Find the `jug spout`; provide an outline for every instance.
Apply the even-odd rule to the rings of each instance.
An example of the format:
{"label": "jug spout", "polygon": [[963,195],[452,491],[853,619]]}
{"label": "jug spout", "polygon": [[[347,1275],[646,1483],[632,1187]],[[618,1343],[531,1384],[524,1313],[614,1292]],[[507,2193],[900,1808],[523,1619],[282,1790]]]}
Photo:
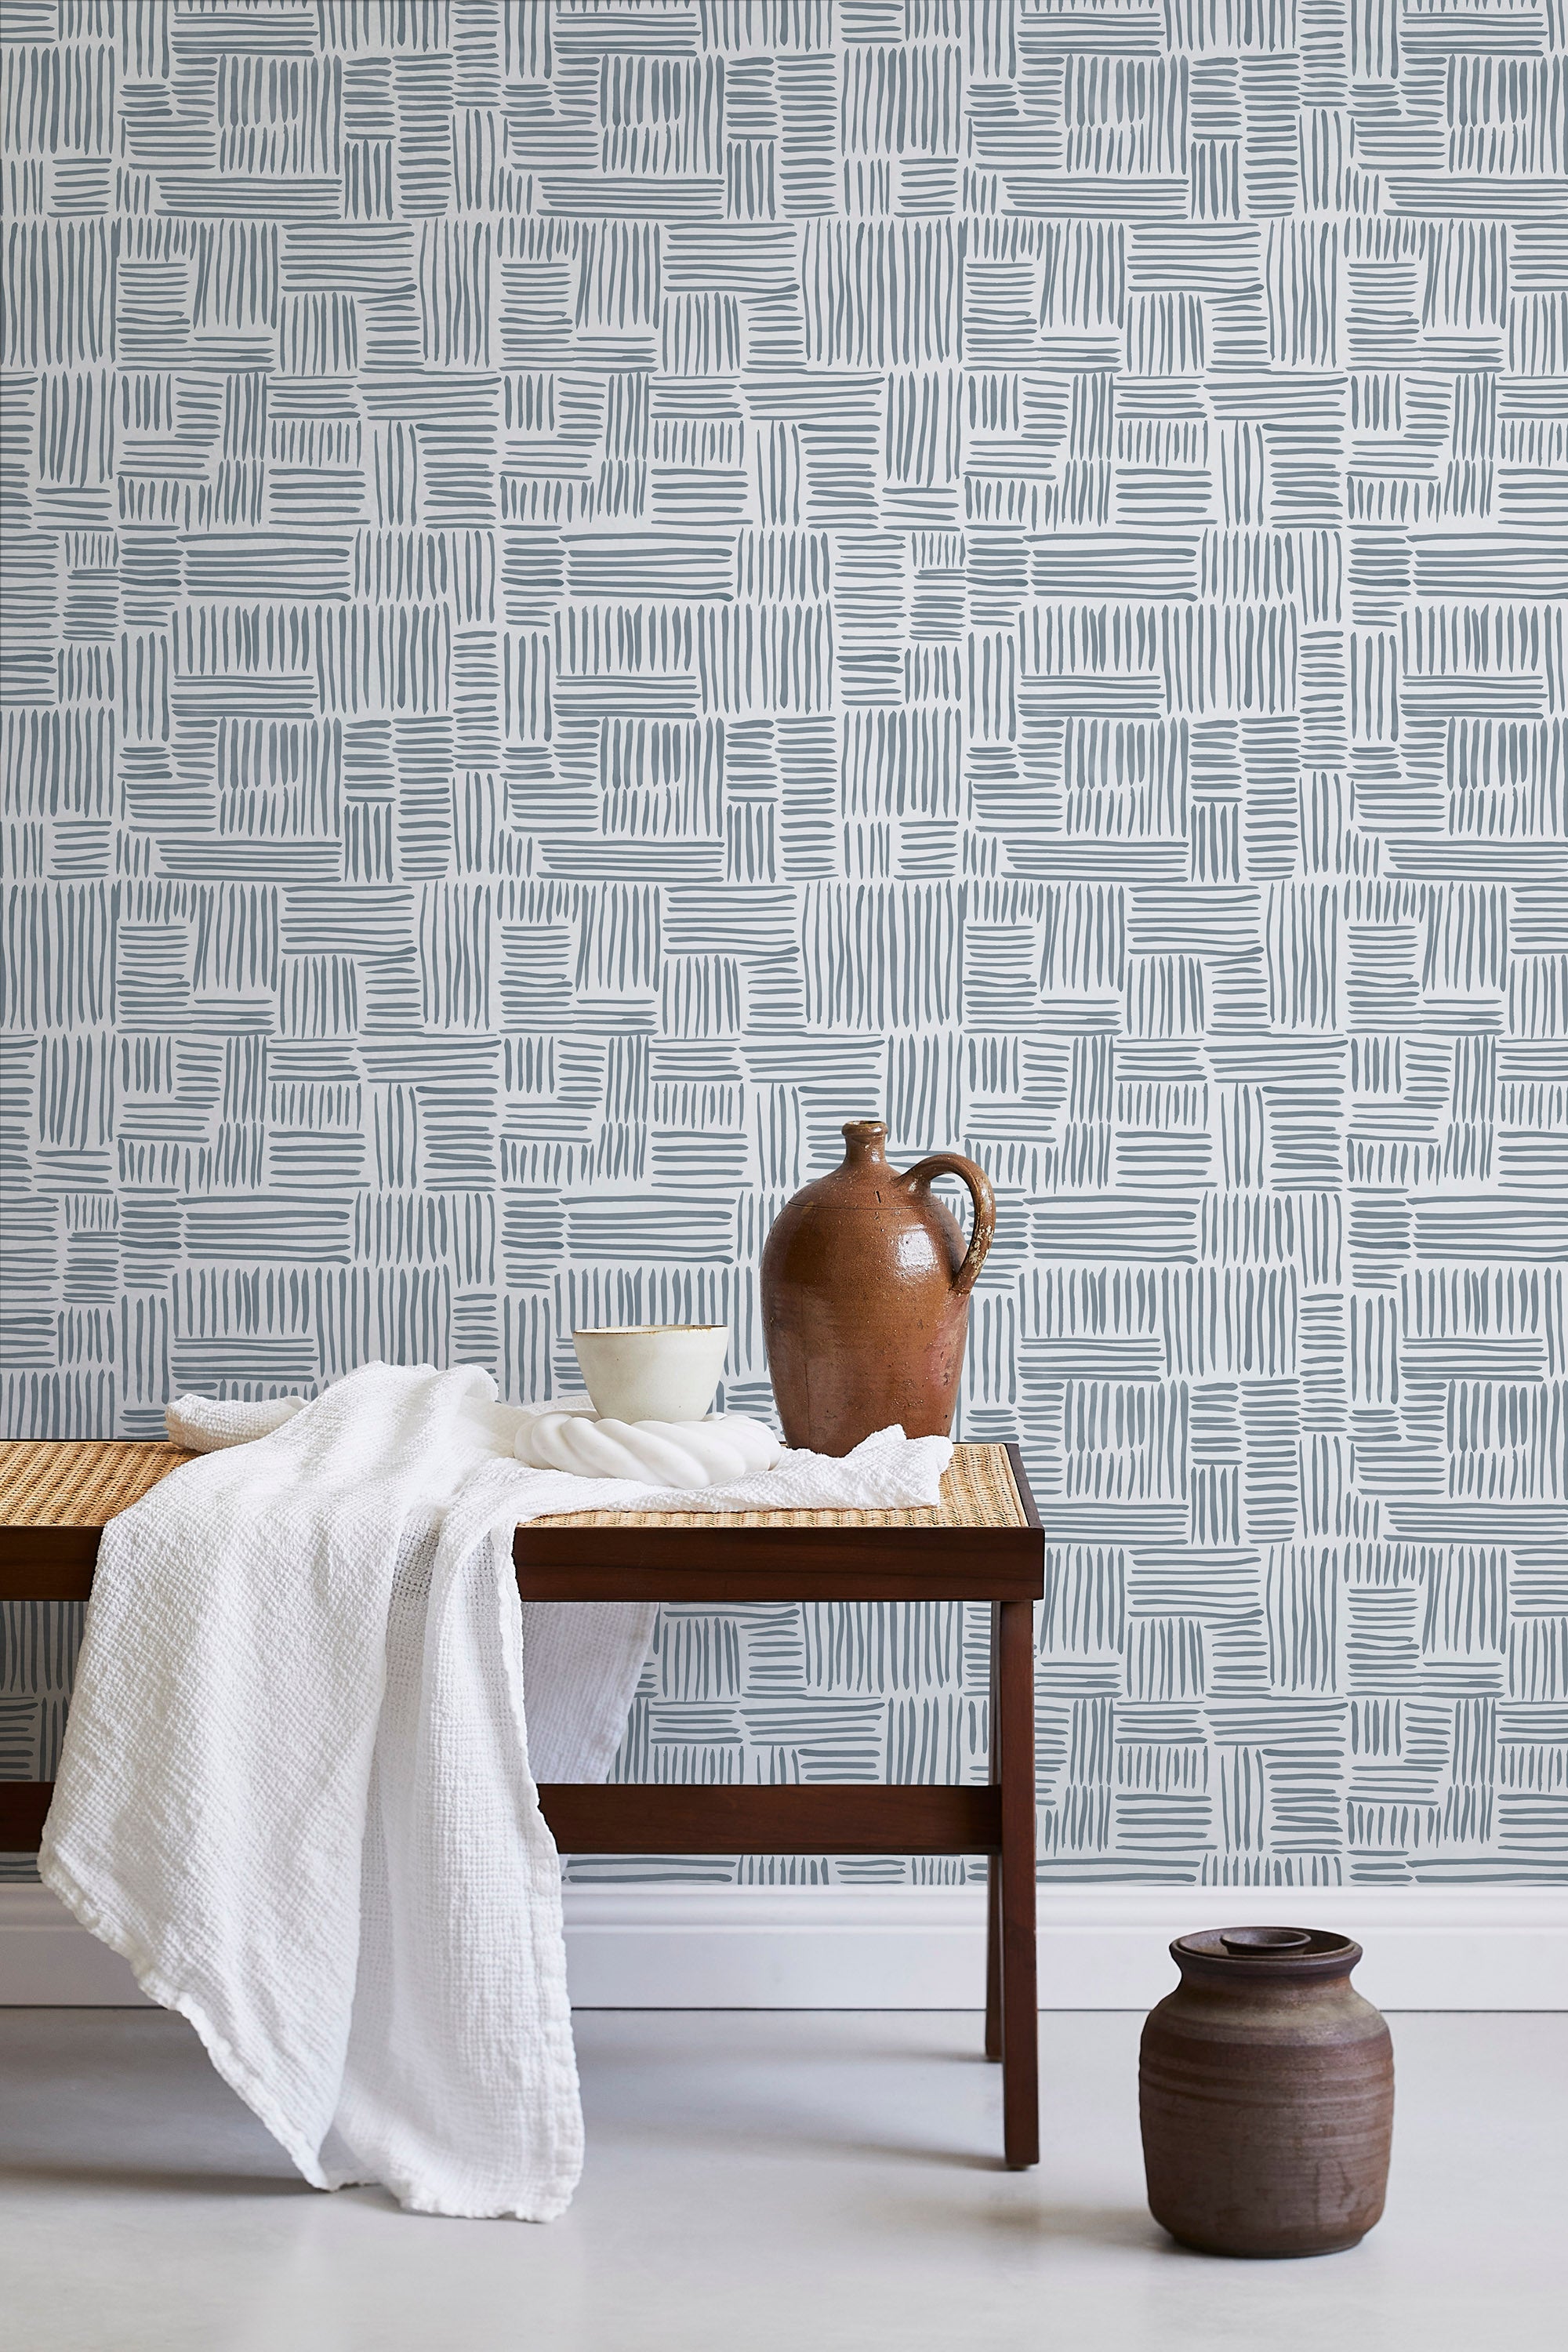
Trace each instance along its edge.
{"label": "jug spout", "polygon": [[847,1147],[847,1160],[851,1164],[885,1162],[888,1129],[884,1122],[870,1119],[845,1122],[842,1129]]}

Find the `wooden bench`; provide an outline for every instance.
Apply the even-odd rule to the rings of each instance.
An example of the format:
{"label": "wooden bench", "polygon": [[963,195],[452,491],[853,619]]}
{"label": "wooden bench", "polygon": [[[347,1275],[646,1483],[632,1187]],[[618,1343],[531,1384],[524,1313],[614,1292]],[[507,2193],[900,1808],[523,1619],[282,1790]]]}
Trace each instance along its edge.
{"label": "wooden bench", "polygon": [[[773,1786],[552,1783],[540,1788],[542,1811],[563,1853],[650,1854],[770,1853],[977,1854],[988,1857],[985,2052],[1003,2063],[1005,2162],[1016,2169],[1038,2161],[1033,1602],[1043,1594],[1043,1535],[1016,1447],[961,1445],[944,1479],[941,1505],[931,1509],[723,1514],[591,1512],[539,1520],[517,1531],[514,1551],[520,1591],[528,1601],[733,1602],[973,1601],[991,1605],[990,1784],[974,1786],[847,1783]],[[0,1600],[77,1601],[89,1596],[101,1528],[190,1456],[166,1444],[110,1441],[15,1441],[0,1444]],[[0,1781],[0,1851],[36,1851],[52,1790],[48,1782]]]}

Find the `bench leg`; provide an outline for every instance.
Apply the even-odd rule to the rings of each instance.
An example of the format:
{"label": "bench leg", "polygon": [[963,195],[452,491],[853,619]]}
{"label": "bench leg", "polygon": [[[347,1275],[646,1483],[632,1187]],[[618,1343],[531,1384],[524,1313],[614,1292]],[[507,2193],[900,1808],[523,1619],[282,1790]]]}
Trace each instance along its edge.
{"label": "bench leg", "polygon": [[989,1856],[987,1865],[985,2017],[984,2021],[984,2054],[987,2061],[997,2062],[1002,2058],[1002,1979],[1000,1910],[1000,1872],[997,1855]]}
{"label": "bench leg", "polygon": [[1001,1852],[992,1865],[998,1882],[1005,2161],[1009,2168],[1025,2168],[1038,2162],[1039,2144],[1033,1612],[1029,1601],[994,1603],[994,1647],[997,1696],[995,1716],[1000,1745]]}
{"label": "bench leg", "polygon": [[[987,1858],[986,1952],[984,2054],[987,2061],[997,2062],[1002,2058],[1002,1971],[999,1857],[994,1853]],[[998,1687],[999,1611],[994,1603],[990,1610],[989,1737],[989,1778],[994,1787],[1001,1780],[1001,1734]]]}

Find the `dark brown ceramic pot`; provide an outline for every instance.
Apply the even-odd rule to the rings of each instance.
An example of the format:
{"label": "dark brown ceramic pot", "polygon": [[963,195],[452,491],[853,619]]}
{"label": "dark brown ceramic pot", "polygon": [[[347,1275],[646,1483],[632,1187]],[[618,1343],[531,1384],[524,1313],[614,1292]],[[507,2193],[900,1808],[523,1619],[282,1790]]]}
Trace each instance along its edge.
{"label": "dark brown ceramic pot", "polygon": [[[993,1235],[995,1208],[989,1181],[975,1163],[954,1153],[937,1153],[900,1174],[885,1160],[886,1127],[878,1121],[846,1123],[846,1158],[838,1170],[804,1188],[786,1204],[768,1234],[761,1265],[763,1329],[769,1368],[785,1440],[790,1444],[840,1456],[877,1429],[899,1423],[909,1435],[944,1434],[951,1430],[965,1344],[970,1292]],[[968,1245],[955,1220],[930,1191],[933,1178],[955,1174],[968,1187],[975,1208]]]}
{"label": "dark brown ceramic pot", "polygon": [[1322,1931],[1247,1927],[1184,1937],[1169,1948],[1181,1971],[1181,1985],[1152,2011],[1144,2026],[1140,2063],[1141,2116],[1150,2210],[1172,2236],[1205,2252],[1259,2258],[1319,2254],[1353,2246],[1383,2212],[1392,2134],[1394,2087],[1392,2047],[1384,2020],[1348,1981],[1363,1952],[1351,1939]]}

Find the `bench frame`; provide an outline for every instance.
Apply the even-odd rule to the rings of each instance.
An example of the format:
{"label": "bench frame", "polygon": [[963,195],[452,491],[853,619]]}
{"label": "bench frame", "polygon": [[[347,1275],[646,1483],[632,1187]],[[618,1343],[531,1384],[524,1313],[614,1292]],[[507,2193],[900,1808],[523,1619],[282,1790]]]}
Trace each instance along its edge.
{"label": "bench frame", "polygon": [[[1003,2069],[1005,2164],[1024,2169],[1039,2160],[1033,1602],[1043,1595],[1044,1536],[1016,1446],[1005,1449],[1025,1523],[1012,1526],[743,1525],[666,1526],[652,1518],[608,1528],[544,1520],[518,1529],[513,1549],[521,1596],[529,1601],[987,1601],[992,1623],[989,1785],[552,1783],[539,1790],[544,1817],[562,1853],[660,1855],[770,1853],[984,1854],[988,1864],[984,2050]],[[100,1527],[0,1524],[0,1600],[79,1601],[89,1595]],[[53,1790],[49,1782],[0,1781],[0,1851],[36,1851]]]}

